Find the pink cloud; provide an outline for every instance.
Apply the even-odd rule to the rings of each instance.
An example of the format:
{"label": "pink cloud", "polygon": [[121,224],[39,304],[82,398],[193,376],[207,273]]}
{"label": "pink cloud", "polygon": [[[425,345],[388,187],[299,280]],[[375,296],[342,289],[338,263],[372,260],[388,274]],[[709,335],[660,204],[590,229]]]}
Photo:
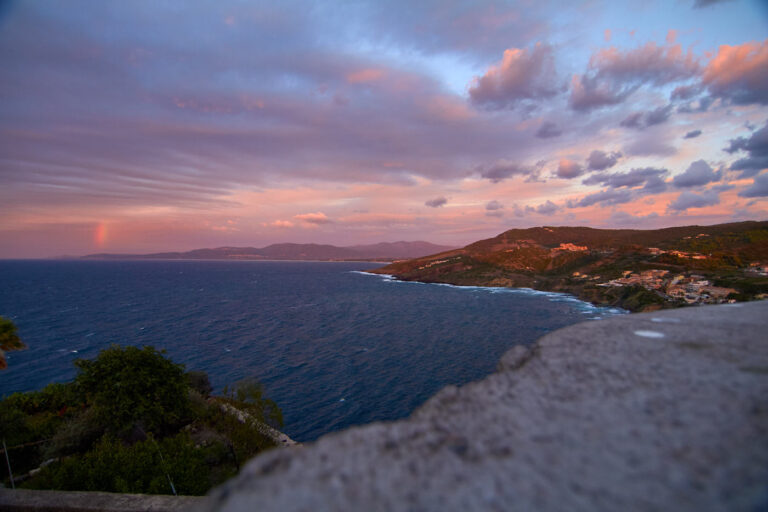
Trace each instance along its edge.
{"label": "pink cloud", "polygon": [[680,44],[664,46],[658,46],[654,42],[650,42],[641,47],[623,52],[614,46],[599,51],[590,58],[590,67],[600,74],[620,79],[640,79],[660,85],[678,80],[689,78],[696,75],[700,69],[698,60],[690,49],[684,53]]}
{"label": "pink cloud", "polygon": [[300,214],[294,216],[294,218],[305,223],[316,225],[327,224],[332,223],[332,220],[327,217],[327,215],[321,212],[312,213]]}
{"label": "pink cloud", "polygon": [[768,39],[762,42],[750,42],[735,46],[722,45],[713,59],[707,64],[702,77],[703,81],[714,95],[729,98],[739,104],[755,103],[768,104]]}
{"label": "pink cloud", "polygon": [[292,222],[287,220],[277,220],[270,223],[263,223],[261,224],[265,227],[288,228],[294,227],[296,225]]}
{"label": "pink cloud", "polygon": [[430,117],[442,121],[461,121],[469,119],[475,115],[463,101],[459,101],[457,98],[445,95],[430,97],[426,103],[426,110]]}
{"label": "pink cloud", "polygon": [[475,78],[469,88],[469,94],[472,101],[476,104],[494,108],[512,108],[519,102],[523,100],[532,100],[548,98],[557,94],[562,89],[557,86],[553,52],[549,45],[538,43],[531,50],[512,48],[505,50],[501,62],[490,67],[483,76]]}
{"label": "pink cloud", "polygon": [[561,178],[570,179],[575,178],[579,176],[584,173],[584,167],[572,160],[566,159],[560,159],[557,171],[557,176]]}
{"label": "pink cloud", "polygon": [[374,82],[380,80],[384,75],[383,69],[369,68],[367,69],[363,69],[347,73],[345,79],[346,77],[347,82],[354,84]]}
{"label": "pink cloud", "polygon": [[624,51],[614,46],[600,50],[593,54],[589,62],[589,68],[583,75],[573,75],[570,102],[574,110],[588,110],[621,103],[638,88],[642,85],[647,84],[658,86],[692,78],[698,75],[701,69],[698,58],[694,55],[691,49],[684,53],[680,44],[658,45],[652,41],[643,46]]}

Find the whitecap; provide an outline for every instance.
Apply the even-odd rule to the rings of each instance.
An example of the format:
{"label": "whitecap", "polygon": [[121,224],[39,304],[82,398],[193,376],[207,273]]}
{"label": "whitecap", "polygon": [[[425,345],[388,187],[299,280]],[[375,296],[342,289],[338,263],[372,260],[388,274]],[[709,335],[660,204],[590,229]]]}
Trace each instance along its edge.
{"label": "whitecap", "polygon": [[680,323],[680,319],[675,317],[655,317],[651,318],[652,323],[653,322],[660,323]]}
{"label": "whitecap", "polygon": [[635,335],[647,338],[652,338],[657,339],[665,337],[664,333],[658,332],[659,331],[643,330],[638,330],[634,331]]}

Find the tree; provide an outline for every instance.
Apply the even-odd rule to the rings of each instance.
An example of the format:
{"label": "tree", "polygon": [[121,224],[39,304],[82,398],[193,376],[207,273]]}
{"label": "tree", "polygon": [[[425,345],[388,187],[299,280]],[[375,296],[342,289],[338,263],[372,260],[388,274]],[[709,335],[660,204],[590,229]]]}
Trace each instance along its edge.
{"label": "tree", "polygon": [[115,345],[102,351],[95,360],[76,360],[75,364],[80,370],[74,382],[94,411],[98,420],[108,431],[124,437],[135,429],[162,434],[170,431],[189,415],[189,396],[187,379],[185,375],[183,365],[175,364],[154,348],[147,346],[140,348],[129,346],[124,348]]}
{"label": "tree", "polygon": [[247,378],[236,383],[233,388],[225,387],[224,394],[229,400],[235,403],[238,408],[243,410],[258,421],[276,429],[282,428],[283,424],[283,419],[281,410],[274,401],[265,397],[264,392],[263,385],[255,379]]}
{"label": "tree", "polygon": [[25,346],[21,341],[17,333],[17,328],[12,321],[0,316],[0,370],[6,368],[7,364],[4,353],[6,351],[19,350],[25,348]]}

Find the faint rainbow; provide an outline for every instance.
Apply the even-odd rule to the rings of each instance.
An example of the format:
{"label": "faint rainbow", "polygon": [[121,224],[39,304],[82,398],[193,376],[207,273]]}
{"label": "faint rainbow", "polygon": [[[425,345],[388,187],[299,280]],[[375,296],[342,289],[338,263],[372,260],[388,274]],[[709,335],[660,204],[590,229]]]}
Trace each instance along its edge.
{"label": "faint rainbow", "polygon": [[98,247],[104,247],[106,243],[108,234],[106,222],[101,221],[97,224],[94,230],[94,235],[93,233],[94,240],[94,244]]}

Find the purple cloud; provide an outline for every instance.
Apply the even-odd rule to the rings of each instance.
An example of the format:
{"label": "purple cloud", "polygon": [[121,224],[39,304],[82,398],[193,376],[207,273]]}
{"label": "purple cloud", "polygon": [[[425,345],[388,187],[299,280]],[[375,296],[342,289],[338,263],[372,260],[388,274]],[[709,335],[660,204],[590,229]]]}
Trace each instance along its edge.
{"label": "purple cloud", "polygon": [[557,176],[561,178],[568,179],[572,179],[582,175],[585,171],[583,167],[574,161],[566,159],[561,159],[559,162],[557,172]]}
{"label": "purple cloud", "polygon": [[581,75],[575,75],[572,81],[570,104],[574,110],[589,110],[621,103],[638,88],[644,84],[660,86],[695,77],[700,71],[699,62],[690,49],[687,53],[683,53],[681,46],[672,44],[659,46],[651,42],[643,46],[624,52],[615,47],[600,50],[591,57],[588,71]]}
{"label": "purple cloud", "polygon": [[492,200],[485,205],[485,209],[486,211],[485,215],[489,217],[495,217],[499,218],[504,216],[504,212],[502,210],[504,209],[504,205],[499,202],[495,200]]}
{"label": "purple cloud", "polygon": [[577,111],[588,111],[621,103],[633,92],[637,89],[638,85],[622,86],[624,85],[610,81],[602,81],[597,76],[581,75],[577,75],[573,77],[571,84],[571,95],[569,100],[571,108]]}
{"label": "purple cloud", "polygon": [[344,26],[346,21],[357,18],[367,21],[366,28],[374,39],[397,45],[407,51],[429,55],[450,52],[463,52],[482,59],[497,56],[511,46],[521,47],[546,35],[550,20],[550,12],[546,5],[527,5],[524,16],[520,16],[520,7],[514,3],[494,2],[483,3],[472,0],[454,0],[447,2],[440,0],[424,0],[416,3],[402,0],[394,0],[389,2],[367,1],[344,5],[343,11],[337,8],[331,10],[340,21],[337,30],[342,31],[349,28]]}
{"label": "purple cloud", "polygon": [[636,112],[631,114],[620,122],[620,126],[636,129],[640,130],[655,125],[665,123],[670,117],[672,110],[672,105],[668,105],[663,107],[659,107],[651,111],[643,113],[641,112]]}
{"label": "purple cloud", "polygon": [[532,209],[534,212],[543,215],[551,216],[560,210],[561,208],[548,199],[546,202],[539,205],[534,209]]}
{"label": "purple cloud", "polygon": [[670,140],[663,134],[651,132],[644,132],[636,136],[633,141],[623,148],[628,155],[635,156],[670,156],[675,154],[678,150],[673,146],[669,144]]}
{"label": "purple cloud", "polygon": [[535,136],[542,139],[558,137],[558,136],[562,135],[562,131],[557,127],[556,123],[549,121],[545,121],[539,128],[536,132]]}
{"label": "purple cloud", "polygon": [[721,45],[717,54],[708,64],[702,76],[702,81],[707,87],[711,94],[736,104],[743,105],[755,103],[764,105],[768,105],[768,39],[762,42],[750,42],[735,46]]}
{"label": "purple cloud", "polygon": [[748,156],[740,159],[732,163],[730,167],[731,170],[741,171],[741,177],[750,177],[754,176],[764,169],[768,168],[768,121],[766,125],[753,133],[749,138],[743,137],[729,140],[729,147],[723,150],[731,154],[741,151],[747,152]]}
{"label": "purple cloud", "polygon": [[624,211],[619,210],[612,213],[609,219],[612,226],[636,226],[641,225],[649,220],[657,219],[659,216],[656,212],[652,212],[646,215],[633,215]]}
{"label": "purple cloud", "polygon": [[609,153],[599,150],[593,150],[587,159],[588,169],[592,171],[602,171],[611,168],[617,163],[618,159],[622,157],[621,153],[616,151]]}
{"label": "purple cloud", "polygon": [[637,129],[641,129],[644,127],[643,118],[643,112],[634,112],[628,116],[620,122],[620,126],[627,128]]}
{"label": "purple cloud", "polygon": [[721,170],[716,172],[703,160],[699,160],[690,164],[687,170],[683,173],[674,177],[673,181],[673,185],[678,188],[688,188],[705,185],[712,182],[716,182],[720,180],[722,176]]}
{"label": "purple cloud", "polygon": [[751,185],[738,193],[740,197],[750,198],[761,197],[768,197],[768,174],[763,174],[755,177]]}
{"label": "purple cloud", "polygon": [[659,107],[645,114],[645,126],[651,126],[659,124],[664,123],[668,120],[671,114],[672,108],[671,104],[663,107]]}
{"label": "purple cloud", "polygon": [[626,173],[598,174],[594,174],[587,179],[583,180],[583,184],[588,185],[600,184],[612,188],[631,188],[645,186],[652,190],[661,189],[659,182],[664,183],[663,179],[669,172],[665,169],[661,169],[648,167],[646,168],[634,168]]}
{"label": "purple cloud", "polygon": [[692,208],[700,208],[719,204],[720,200],[718,191],[714,190],[708,190],[699,194],[687,191],[681,193],[680,196],[668,205],[668,210],[679,212]]}
{"label": "purple cloud", "polygon": [[448,201],[446,197],[441,196],[436,198],[429,200],[424,203],[426,207],[427,206],[431,208],[436,208],[444,206]]}
{"label": "purple cloud", "polygon": [[587,195],[578,201],[570,200],[566,203],[569,208],[586,207],[598,204],[601,206],[606,206],[620,204],[629,202],[633,200],[634,196],[631,190],[625,189],[607,189]]}
{"label": "purple cloud", "polygon": [[683,138],[686,139],[691,139],[699,137],[702,133],[702,130],[698,129],[696,130],[690,131],[685,134]]}
{"label": "purple cloud", "polygon": [[295,215],[294,218],[300,221],[305,223],[317,225],[328,224],[332,223],[333,221],[327,217],[327,215],[321,212],[311,213],[301,214]]}
{"label": "purple cloud", "polygon": [[690,100],[701,92],[701,86],[697,84],[693,85],[684,85],[676,87],[672,92],[670,96],[670,100]]}
{"label": "purple cloud", "polygon": [[535,168],[530,166],[523,165],[503,160],[499,160],[486,166],[480,166],[477,169],[482,177],[488,179],[493,183],[497,183],[515,175],[530,175],[535,172]]}

